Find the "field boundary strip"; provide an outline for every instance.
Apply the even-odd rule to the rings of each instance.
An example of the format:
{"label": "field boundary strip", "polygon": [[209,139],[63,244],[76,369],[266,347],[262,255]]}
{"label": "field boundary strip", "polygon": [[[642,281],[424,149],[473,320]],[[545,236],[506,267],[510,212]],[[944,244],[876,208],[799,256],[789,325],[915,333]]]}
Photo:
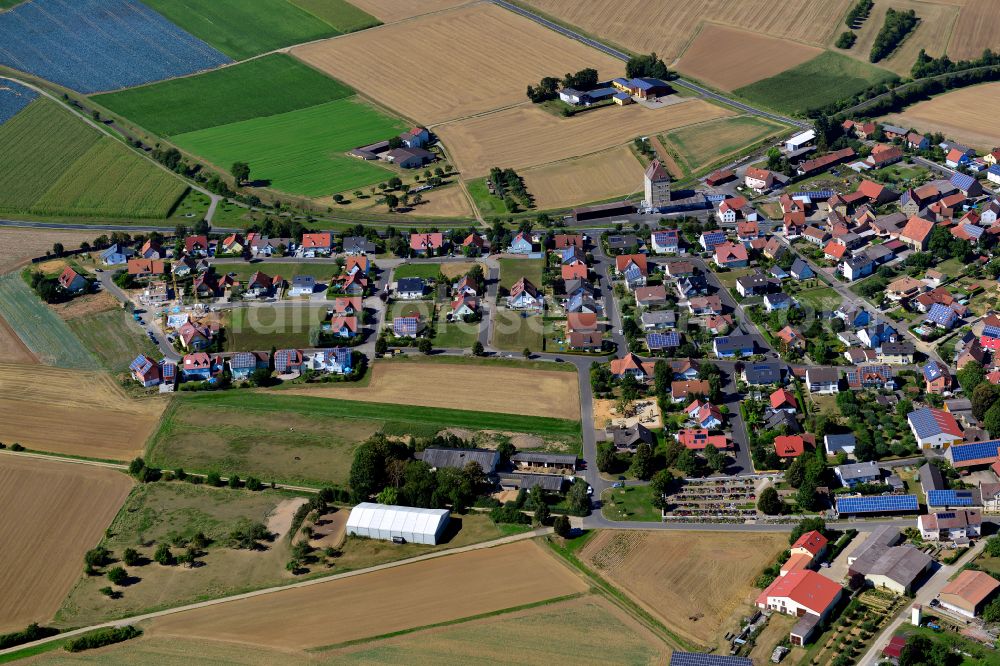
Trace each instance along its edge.
{"label": "field boundary strip", "polygon": [[210,607],[285,591],[327,583],[342,579],[462,553],[492,548],[553,533],[553,528],[546,527],[489,541],[436,552],[356,570],[333,574],[304,581],[293,582],[220,598],[208,600],[148,613],[120,618],[97,624],[70,630],[38,641],[0,650],[0,663],[5,656],[24,651],[34,650],[43,645],[80,635],[100,628],[115,627],[132,624],[202,608]]}
{"label": "field boundary strip", "polygon": [[587,596],[590,592],[578,592],[559,596],[536,602],[529,603],[436,623],[401,630],[394,632],[305,649],[306,653],[320,653],[350,647],[355,645],[385,640],[432,629],[463,624],[475,621],[555,604]]}

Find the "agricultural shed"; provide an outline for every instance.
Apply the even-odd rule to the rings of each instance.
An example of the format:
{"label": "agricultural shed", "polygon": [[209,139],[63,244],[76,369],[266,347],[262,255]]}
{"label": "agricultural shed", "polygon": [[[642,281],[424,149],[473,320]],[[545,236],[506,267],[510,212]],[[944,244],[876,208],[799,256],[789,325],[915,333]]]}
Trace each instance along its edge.
{"label": "agricultural shed", "polygon": [[431,545],[437,545],[450,519],[450,511],[443,509],[429,509],[368,503],[360,503],[352,509],[347,521],[346,534],[384,540],[403,539],[407,542]]}

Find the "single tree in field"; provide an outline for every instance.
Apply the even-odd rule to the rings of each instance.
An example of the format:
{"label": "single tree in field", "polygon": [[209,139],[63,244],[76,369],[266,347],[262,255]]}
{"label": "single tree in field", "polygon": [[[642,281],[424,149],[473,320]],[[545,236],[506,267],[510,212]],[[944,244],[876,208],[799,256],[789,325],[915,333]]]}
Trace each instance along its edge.
{"label": "single tree in field", "polygon": [[56,255],[62,255],[64,251],[64,247],[62,243],[57,242],[53,244],[52,252]]}
{"label": "single tree in field", "polygon": [[250,168],[248,164],[244,162],[235,162],[232,166],[231,173],[236,181],[237,187],[249,181],[250,173]]}
{"label": "single tree in field", "polygon": [[426,354],[430,354],[433,349],[433,344],[429,338],[422,338],[418,343],[418,349],[421,353]]}
{"label": "single tree in field", "polygon": [[529,348],[525,348],[523,349],[522,354],[525,360],[529,360],[531,357],[531,352]]}
{"label": "single tree in field", "polygon": [[778,515],[782,513],[783,506],[776,490],[773,486],[769,486],[762,491],[758,501],[758,509],[763,513],[767,515]]}
{"label": "single tree in field", "polygon": [[472,350],[474,356],[483,356],[485,352],[484,346],[482,344],[478,339],[474,344]]}
{"label": "single tree in field", "polygon": [[396,195],[390,194],[385,195],[385,202],[389,211],[394,211],[398,207],[399,203],[399,199]]}
{"label": "single tree in field", "polygon": [[128,577],[126,570],[122,567],[118,566],[110,569],[107,573],[107,577],[110,582],[115,585],[122,585],[127,581]]}

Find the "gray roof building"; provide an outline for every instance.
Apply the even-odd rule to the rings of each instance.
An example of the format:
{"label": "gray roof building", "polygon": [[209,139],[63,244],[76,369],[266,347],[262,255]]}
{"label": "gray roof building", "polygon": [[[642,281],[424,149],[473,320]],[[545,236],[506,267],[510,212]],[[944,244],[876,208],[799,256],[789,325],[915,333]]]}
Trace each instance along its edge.
{"label": "gray roof building", "polygon": [[519,463],[523,462],[538,465],[549,465],[559,467],[567,467],[571,468],[575,467],[577,460],[577,456],[573,454],[564,454],[541,452],[519,452],[511,457],[511,461]]}
{"label": "gray roof building", "polygon": [[550,492],[561,492],[565,479],[562,475],[546,474],[514,473],[503,473],[498,475],[499,485],[504,488],[515,489],[519,489],[523,488],[527,490],[537,487]]}
{"label": "gray roof building", "polygon": [[643,312],[640,318],[643,326],[647,328],[672,328],[676,326],[676,312],[672,311],[647,311]]}
{"label": "gray roof building", "polygon": [[869,579],[877,577],[890,581],[907,591],[911,590],[921,577],[932,565],[933,561],[931,557],[909,544],[882,548],[877,547],[871,548],[849,565],[849,573],[862,575]]}
{"label": "gray roof building", "polygon": [[763,385],[780,383],[782,378],[782,368],[780,364],[774,363],[752,363],[745,366],[743,371],[744,379],[748,384],[755,385]]}
{"label": "gray roof building", "polygon": [[435,468],[448,468],[463,469],[468,462],[477,462],[486,474],[492,474],[495,470],[499,460],[499,453],[495,450],[480,449],[436,448],[427,448],[418,456],[422,461]]}
{"label": "gray roof building", "polygon": [[639,444],[644,442],[653,447],[656,442],[655,437],[651,431],[641,424],[636,424],[627,428],[615,427],[608,427],[606,431],[611,437],[614,444],[617,449],[635,449]]}
{"label": "gray roof building", "polygon": [[881,470],[875,462],[869,462],[841,465],[835,468],[838,477],[845,482],[858,480],[876,478],[881,476]]}

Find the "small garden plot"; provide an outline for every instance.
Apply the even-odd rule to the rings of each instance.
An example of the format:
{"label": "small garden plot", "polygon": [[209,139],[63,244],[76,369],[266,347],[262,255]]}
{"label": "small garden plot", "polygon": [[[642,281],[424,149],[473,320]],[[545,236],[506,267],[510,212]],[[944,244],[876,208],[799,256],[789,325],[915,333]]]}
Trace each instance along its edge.
{"label": "small garden plot", "polygon": [[500,349],[521,353],[525,349],[535,352],[543,352],[543,340],[545,323],[542,315],[533,315],[517,311],[498,309],[493,312],[493,332],[492,341],[494,346]]}

